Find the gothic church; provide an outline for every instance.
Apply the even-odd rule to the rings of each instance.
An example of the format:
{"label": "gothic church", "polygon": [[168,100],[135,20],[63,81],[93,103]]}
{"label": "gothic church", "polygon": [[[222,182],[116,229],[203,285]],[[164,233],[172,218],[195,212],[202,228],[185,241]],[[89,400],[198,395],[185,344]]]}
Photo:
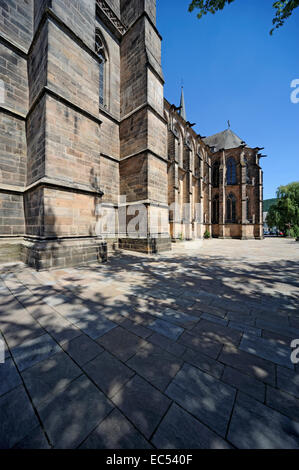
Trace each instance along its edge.
{"label": "gothic church", "polygon": [[[180,106],[169,103],[163,95],[164,80],[161,65],[161,37],[156,27],[156,0],[5,0],[0,2],[0,239],[0,261],[22,260],[36,269],[70,266],[105,259],[116,247],[146,253],[154,253],[171,250],[171,243],[179,239],[203,238],[205,231],[218,238],[262,239],[263,235],[262,203],[263,197],[262,171],[260,166],[261,148],[251,148],[229,129],[206,138],[196,133],[187,119],[183,91]],[[136,206],[143,204],[146,208],[146,216],[152,229],[144,237],[134,237],[116,220],[117,233],[113,237],[96,233],[98,204],[118,208],[121,195],[125,197],[126,221],[130,220]]]}

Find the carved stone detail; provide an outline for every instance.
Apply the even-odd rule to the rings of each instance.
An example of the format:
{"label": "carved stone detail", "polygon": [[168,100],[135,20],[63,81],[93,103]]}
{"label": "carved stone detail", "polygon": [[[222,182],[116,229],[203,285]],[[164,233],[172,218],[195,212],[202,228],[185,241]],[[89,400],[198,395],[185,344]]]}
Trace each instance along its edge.
{"label": "carved stone detail", "polygon": [[97,0],[97,4],[99,8],[113,25],[122,36],[126,33],[127,30],[123,23],[119,20],[113,11],[106,2],[105,0]]}

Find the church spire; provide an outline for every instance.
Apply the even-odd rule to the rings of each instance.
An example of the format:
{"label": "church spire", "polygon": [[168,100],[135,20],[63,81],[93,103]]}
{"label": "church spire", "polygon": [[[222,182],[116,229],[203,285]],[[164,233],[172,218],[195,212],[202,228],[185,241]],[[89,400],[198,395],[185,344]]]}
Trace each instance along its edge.
{"label": "church spire", "polygon": [[180,109],[180,113],[179,113],[184,120],[187,121],[186,114],[185,101],[184,96],[183,85],[181,91]]}

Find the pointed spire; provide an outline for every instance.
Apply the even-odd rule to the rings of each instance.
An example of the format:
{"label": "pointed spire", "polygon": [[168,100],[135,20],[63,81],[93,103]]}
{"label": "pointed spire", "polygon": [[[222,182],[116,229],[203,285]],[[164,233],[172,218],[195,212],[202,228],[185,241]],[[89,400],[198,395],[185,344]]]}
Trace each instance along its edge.
{"label": "pointed spire", "polygon": [[179,113],[184,120],[187,121],[186,114],[185,101],[184,96],[183,85],[181,91],[180,109],[180,113]]}

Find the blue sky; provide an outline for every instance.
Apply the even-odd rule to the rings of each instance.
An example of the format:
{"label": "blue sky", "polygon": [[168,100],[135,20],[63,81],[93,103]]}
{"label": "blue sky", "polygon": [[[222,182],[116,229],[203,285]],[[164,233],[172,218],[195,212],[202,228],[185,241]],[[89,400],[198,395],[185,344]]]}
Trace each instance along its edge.
{"label": "blue sky", "polygon": [[275,197],[276,188],[280,185],[299,180],[299,105],[291,102],[291,82],[299,77],[299,7],[283,27],[270,36],[271,23],[274,13],[272,6],[274,0],[237,0],[215,15],[208,15],[199,21],[194,13],[188,13],[189,0],[157,0],[157,26],[163,38],[162,47],[162,58],[165,81],[165,97],[172,103],[179,104],[180,88],[183,79],[188,121],[197,123],[195,130],[204,136],[212,135],[227,128],[227,120],[230,120],[232,130],[253,147],[265,147],[264,153],[269,157],[261,160],[264,173],[264,199]]}

